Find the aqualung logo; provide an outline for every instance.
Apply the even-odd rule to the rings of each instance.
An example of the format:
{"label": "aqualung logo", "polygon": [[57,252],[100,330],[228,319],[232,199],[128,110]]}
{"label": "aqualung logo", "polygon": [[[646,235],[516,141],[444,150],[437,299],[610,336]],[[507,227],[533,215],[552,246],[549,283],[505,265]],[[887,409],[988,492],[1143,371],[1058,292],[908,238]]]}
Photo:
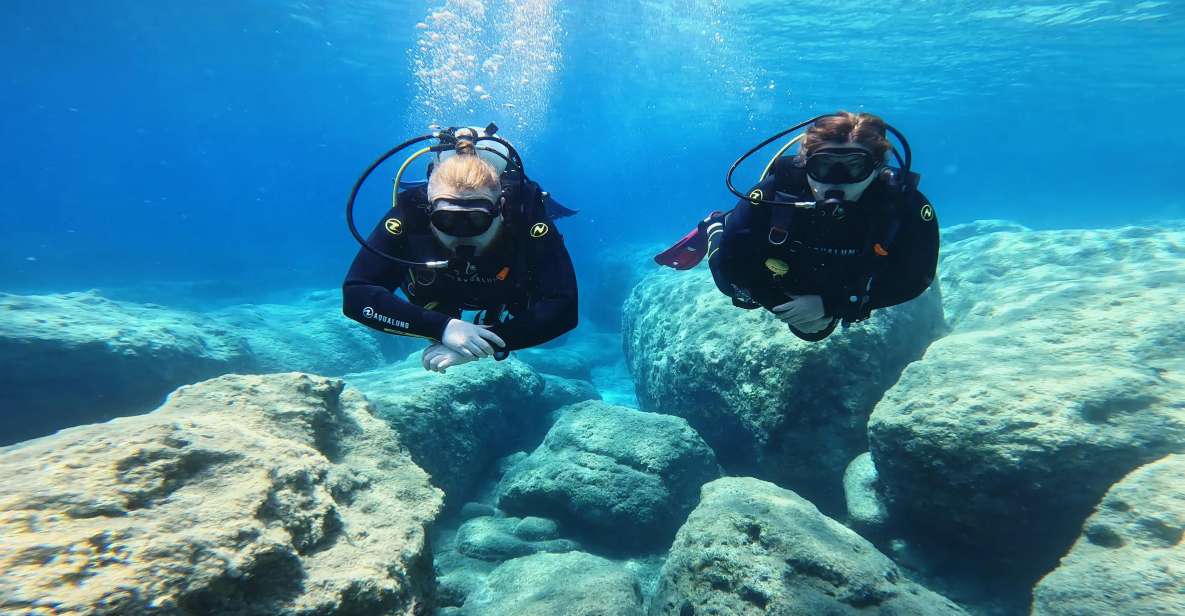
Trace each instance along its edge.
{"label": "aqualung logo", "polygon": [[824,254],[833,256],[850,257],[857,256],[859,251],[855,249],[831,248],[817,247],[810,247],[813,251]]}
{"label": "aqualung logo", "polygon": [[374,320],[384,324],[403,329],[409,329],[409,323],[380,314],[371,307],[369,306],[363,308],[362,314],[365,318]]}

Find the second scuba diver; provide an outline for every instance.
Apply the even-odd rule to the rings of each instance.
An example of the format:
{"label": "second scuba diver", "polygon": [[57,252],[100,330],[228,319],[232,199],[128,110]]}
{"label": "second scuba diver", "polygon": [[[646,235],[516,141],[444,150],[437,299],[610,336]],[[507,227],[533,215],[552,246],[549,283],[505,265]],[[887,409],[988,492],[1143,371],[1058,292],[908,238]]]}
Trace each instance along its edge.
{"label": "second scuba diver", "polygon": [[[739,307],[746,309],[765,308],[787,325],[792,333],[805,341],[819,341],[830,335],[841,321],[844,325],[868,319],[872,310],[902,303],[923,294],[935,277],[940,236],[934,208],[916,186],[920,177],[911,172],[911,154],[905,137],[874,114],[839,112],[810,120],[770,137],[736,161],[728,173],[727,187],[742,200],[729,213],[713,212],[679,243],[654,258],[658,263],[678,269],[691,269],[706,255],[716,286]],[[730,179],[741,162],[766,145],[809,124],[809,128],[782,148],[747,195],[738,192]],[[904,150],[904,161],[888,140],[887,131],[894,133]],[[899,169],[885,165],[890,151],[897,157]],[[800,143],[797,155],[781,155],[796,143]]]}
{"label": "second scuba diver", "polygon": [[[577,287],[571,260],[553,218],[575,213],[560,206],[525,175],[520,156],[508,142],[494,135],[496,126],[483,129],[449,129],[409,141],[375,161],[355,186],[346,210],[351,230],[362,245],[343,283],[343,310],[346,316],[374,329],[394,334],[426,338],[433,342],[422,353],[423,368],[438,372],[485,357],[504,359],[510,351],[541,344],[574,328],[577,323]],[[440,144],[423,148],[406,161],[397,176],[393,206],[365,241],[353,225],[353,203],[360,186],[377,166],[401,149],[432,138]],[[436,154],[426,183],[400,183],[401,174],[416,157],[430,153]],[[478,311],[473,323],[462,318],[462,311]]]}

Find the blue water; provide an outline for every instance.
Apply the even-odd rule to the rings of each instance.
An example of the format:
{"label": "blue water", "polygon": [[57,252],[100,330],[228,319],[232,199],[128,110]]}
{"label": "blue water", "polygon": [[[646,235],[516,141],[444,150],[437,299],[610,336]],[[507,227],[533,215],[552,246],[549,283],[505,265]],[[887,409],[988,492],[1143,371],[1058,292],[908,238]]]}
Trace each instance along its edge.
{"label": "blue water", "polygon": [[[983,218],[1008,218],[1036,227],[1107,226],[1185,216],[1185,190],[1177,178],[1185,158],[1185,124],[1178,116],[1185,96],[1185,8],[1170,2],[877,2],[804,0],[799,2],[678,0],[604,3],[518,1],[520,10],[546,10],[510,24],[501,3],[487,2],[482,28],[463,45],[476,55],[510,49],[500,62],[501,76],[529,75],[531,84],[488,90],[491,98],[462,103],[438,97],[416,74],[420,39],[445,27],[416,28],[446,2],[319,1],[149,2],[124,0],[8,1],[0,28],[0,130],[5,146],[0,154],[0,289],[26,291],[131,285],[149,281],[209,281],[230,291],[335,286],[355,249],[342,224],[343,200],[358,171],[383,150],[435,122],[480,125],[494,119],[525,152],[529,173],[581,215],[562,225],[579,268],[595,268],[600,256],[628,242],[662,242],[681,235],[703,212],[729,206],[723,171],[739,153],[768,134],[815,114],[840,108],[878,112],[910,137],[924,187],[946,225]],[[392,168],[366,192],[359,216],[366,227],[383,209]]]}

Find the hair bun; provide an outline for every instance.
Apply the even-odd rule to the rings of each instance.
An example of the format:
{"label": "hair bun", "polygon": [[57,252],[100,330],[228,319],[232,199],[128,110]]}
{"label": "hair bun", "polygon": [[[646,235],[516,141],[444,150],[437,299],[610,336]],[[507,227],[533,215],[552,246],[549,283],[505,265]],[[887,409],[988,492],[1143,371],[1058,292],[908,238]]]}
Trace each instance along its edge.
{"label": "hair bun", "polygon": [[462,139],[457,142],[455,150],[458,155],[476,155],[475,143],[473,141]]}

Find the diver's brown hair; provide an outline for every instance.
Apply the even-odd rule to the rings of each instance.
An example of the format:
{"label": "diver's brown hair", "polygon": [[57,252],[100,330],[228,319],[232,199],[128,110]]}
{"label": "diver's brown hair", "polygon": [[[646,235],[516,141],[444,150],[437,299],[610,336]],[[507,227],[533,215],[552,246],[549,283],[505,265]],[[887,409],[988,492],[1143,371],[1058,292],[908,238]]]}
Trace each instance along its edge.
{"label": "diver's brown hair", "polygon": [[873,114],[865,113],[858,114],[845,111],[840,111],[833,115],[819,120],[807,130],[799,151],[801,156],[809,156],[825,142],[855,142],[868,149],[879,160],[883,160],[891,146],[886,136],[886,124],[882,118]]}

